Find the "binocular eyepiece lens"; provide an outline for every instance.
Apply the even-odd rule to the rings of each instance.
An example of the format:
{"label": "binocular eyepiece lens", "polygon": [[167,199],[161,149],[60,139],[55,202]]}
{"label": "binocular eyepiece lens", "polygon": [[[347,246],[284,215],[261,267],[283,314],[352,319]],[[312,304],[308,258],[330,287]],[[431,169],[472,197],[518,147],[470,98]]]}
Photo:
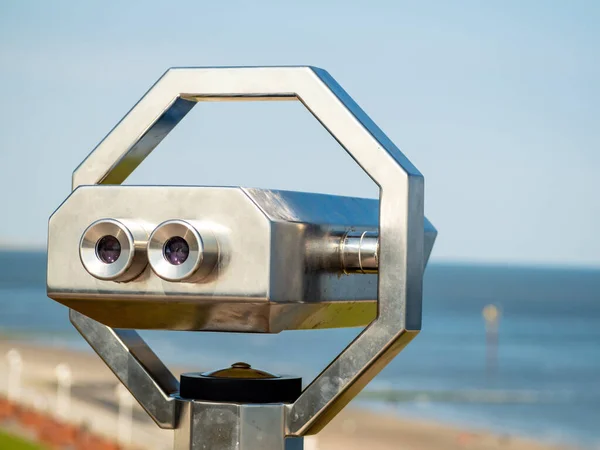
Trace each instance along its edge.
{"label": "binocular eyepiece lens", "polygon": [[79,247],[80,259],[86,271],[94,277],[101,280],[121,281],[129,281],[135,278],[143,271],[147,264],[146,247],[148,236],[147,231],[137,222],[127,219],[115,219],[105,218],[92,223],[84,232],[80,240]]}
{"label": "binocular eyepiece lens", "polygon": [[190,251],[189,245],[185,239],[179,236],[175,236],[167,240],[165,244],[164,243],[163,254],[164,258],[172,265],[180,265],[184,263],[188,258]]}
{"label": "binocular eyepiece lens", "polygon": [[217,263],[219,252],[218,244],[214,235],[210,228],[199,222],[174,219],[160,223],[151,234],[148,241],[148,261],[155,274],[164,280],[175,282],[196,282],[205,279],[212,271]]}
{"label": "binocular eyepiece lens", "polygon": [[99,239],[96,244],[96,254],[99,260],[106,264],[112,264],[117,261],[121,253],[121,245],[118,239],[114,236],[110,235],[106,235]]}

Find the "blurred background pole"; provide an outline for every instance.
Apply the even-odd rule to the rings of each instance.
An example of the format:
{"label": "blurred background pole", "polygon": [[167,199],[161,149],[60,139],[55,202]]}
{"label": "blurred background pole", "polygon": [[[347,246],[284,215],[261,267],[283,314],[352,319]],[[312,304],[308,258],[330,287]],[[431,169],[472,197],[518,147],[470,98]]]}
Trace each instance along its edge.
{"label": "blurred background pole", "polygon": [[500,313],[499,308],[492,304],[489,304],[483,308],[482,314],[485,320],[486,334],[486,370],[488,374],[493,374],[497,370],[498,362],[498,337]]}
{"label": "blurred background pole", "polygon": [[62,363],[56,366],[55,373],[57,380],[56,403],[56,413],[57,417],[64,420],[68,420],[70,415],[70,402],[71,396],[72,374],[70,367],[66,364]]}
{"label": "blurred background pole", "polygon": [[117,424],[117,442],[125,447],[129,446],[131,444],[132,436],[132,425],[133,403],[134,399],[125,386],[119,383],[116,387],[116,393],[118,400],[119,406]]}
{"label": "blurred background pole", "polygon": [[304,450],[320,450],[318,443],[318,440],[317,435],[313,435],[309,436],[305,436],[304,439]]}
{"label": "blurred background pole", "polygon": [[21,392],[21,382],[22,362],[22,358],[19,352],[15,349],[11,349],[7,352],[6,356],[8,364],[8,377],[7,396],[9,400],[16,402],[19,400]]}

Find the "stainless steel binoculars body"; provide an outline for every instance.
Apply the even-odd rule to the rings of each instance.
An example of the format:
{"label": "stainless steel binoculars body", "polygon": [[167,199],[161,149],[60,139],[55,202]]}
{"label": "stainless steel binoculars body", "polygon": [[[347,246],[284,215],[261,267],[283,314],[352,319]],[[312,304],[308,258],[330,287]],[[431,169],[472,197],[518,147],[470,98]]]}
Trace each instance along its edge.
{"label": "stainless steel binoculars body", "polygon": [[[83,186],[76,190],[50,219],[48,294],[63,304],[107,325],[119,328],[263,332],[277,332],[288,329],[307,329],[366,325],[376,317],[378,254],[378,202],[374,200],[305,193],[241,188],[129,186]],[[425,222],[426,254],[433,244],[434,229]]]}
{"label": "stainless steel binoculars body", "polygon": [[[178,383],[140,339],[121,329],[147,329],[276,333],[286,330],[365,326],[363,332],[291,403],[281,407],[284,438],[317,432],[375,376],[421,329],[422,276],[437,233],[424,216],[424,185],[422,175],[325,70],[309,67],[228,67],[224,68],[177,68],[168,70],[73,173],[73,192],[49,219],[47,295],[71,308],[71,321],[161,427],[177,429],[182,409],[192,416],[193,405],[178,406]],[[254,100],[299,100],[380,187],[379,200],[241,187],[161,186],[119,186],[140,163],[196,104],[209,101],[250,101]],[[122,360],[112,357],[110,352],[121,352]]]}

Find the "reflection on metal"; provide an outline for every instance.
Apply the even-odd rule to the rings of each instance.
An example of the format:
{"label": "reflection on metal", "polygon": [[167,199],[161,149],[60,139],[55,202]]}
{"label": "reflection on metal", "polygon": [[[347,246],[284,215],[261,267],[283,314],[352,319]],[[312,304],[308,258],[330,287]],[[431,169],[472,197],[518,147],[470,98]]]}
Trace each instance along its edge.
{"label": "reflection on metal", "polygon": [[[50,218],[48,248],[48,295],[73,309],[70,320],[156,422],[163,428],[175,428],[175,448],[249,449],[302,449],[302,436],[317,433],[419,332],[421,325],[422,276],[437,233],[423,214],[424,186],[422,175],[325,70],[309,67],[232,67],[228,68],[181,68],[169,69],[73,173],[73,193]],[[118,186],[199,101],[299,100],[344,148],[380,188],[379,202],[365,199],[259,189],[198,187]],[[362,333],[306,388],[294,403],[257,405],[208,402],[179,398],[177,381],[135,332],[109,328],[275,332],[292,329],[366,326]],[[92,240],[82,239],[91,224],[108,217],[135,222],[152,235],[145,249],[150,263],[133,278],[105,277],[100,269],[89,270]],[[133,245],[125,238],[120,247],[137,248],[137,238],[132,231]],[[85,243],[86,266],[77,258]],[[112,245],[109,256],[119,262]]]}
{"label": "reflection on metal", "polygon": [[228,367],[209,372],[202,374],[205,376],[221,378],[251,378],[256,379],[273,378],[277,378],[278,376],[262,370],[254,368],[249,364],[244,362],[237,362]]}
{"label": "reflection on metal", "polygon": [[379,241],[377,232],[361,231],[363,232],[348,232],[342,239],[340,244],[341,262],[341,266],[345,274],[350,272],[369,273],[377,273],[378,265],[378,259]]}

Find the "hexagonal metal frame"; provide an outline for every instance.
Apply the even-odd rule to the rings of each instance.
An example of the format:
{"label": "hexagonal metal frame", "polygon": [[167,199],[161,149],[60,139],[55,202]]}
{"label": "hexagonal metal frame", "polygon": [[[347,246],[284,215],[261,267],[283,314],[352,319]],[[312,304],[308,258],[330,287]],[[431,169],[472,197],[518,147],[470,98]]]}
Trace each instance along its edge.
{"label": "hexagonal metal frame", "polygon": [[[224,67],[220,68],[175,68],[168,70],[89,155],[73,173],[73,190],[82,185],[99,184],[120,184],[198,102],[230,100],[298,100],[310,111],[380,188],[380,244],[378,290],[378,316],[301,394],[295,403],[286,407],[286,432],[290,437],[316,433],[326,424],[388,363],[401,351],[421,329],[422,278],[424,267],[424,217],[423,213],[424,185],[422,175],[391,141],[325,70],[311,67]],[[101,357],[159,425],[164,428],[175,428],[177,424],[177,410],[172,395],[177,389],[177,381],[134,331],[113,330],[71,310],[71,321]]]}

